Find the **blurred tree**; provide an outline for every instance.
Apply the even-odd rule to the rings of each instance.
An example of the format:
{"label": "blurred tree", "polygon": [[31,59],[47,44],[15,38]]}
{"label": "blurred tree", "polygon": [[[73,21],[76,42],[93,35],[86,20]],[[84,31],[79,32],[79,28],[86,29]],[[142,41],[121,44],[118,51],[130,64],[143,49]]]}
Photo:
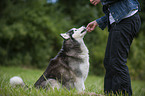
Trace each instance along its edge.
{"label": "blurred tree", "polygon": [[[28,66],[33,65],[33,67],[40,67],[38,68],[46,67],[48,64],[48,60],[56,55],[56,54],[61,47],[61,42],[59,41],[63,39],[57,38],[59,37],[59,33],[68,28],[67,28],[70,24],[63,17],[59,12],[53,12],[56,10],[54,6],[51,6],[51,4],[47,4],[45,0],[27,0],[29,1],[23,0],[25,1],[19,0],[8,0],[6,1],[0,1],[0,4],[4,5],[6,5],[2,7],[3,11],[0,12],[1,16],[0,21],[0,27],[1,25],[0,32],[0,64],[3,65],[21,65]],[[62,27],[62,23],[64,24]],[[59,19],[58,17],[59,14]]]}
{"label": "blurred tree", "polygon": [[97,18],[99,17],[97,16],[101,16],[102,12],[101,4],[99,4],[98,9],[92,5],[90,4],[89,0],[72,0],[74,1],[70,0],[58,0],[58,3],[61,8],[62,6],[63,12],[63,13],[67,15],[68,16],[70,20],[72,20],[75,25],[79,27],[79,26],[83,25],[87,25],[88,23],[89,22],[94,19]]}
{"label": "blurred tree", "polygon": [[[103,16],[102,9],[102,5],[100,4],[96,7],[90,4],[89,0],[59,0],[55,3],[48,3],[47,0],[1,0],[0,3],[0,65],[7,66],[15,66],[13,65],[22,66],[31,66],[39,68],[43,68],[47,66],[50,59],[55,56],[60,49],[62,44],[62,38],[58,35],[62,32],[67,32],[70,28],[75,27],[79,27],[83,25],[87,25],[91,21]],[[144,75],[145,73],[144,67],[145,67],[145,39],[144,41],[145,35],[145,31],[144,33],[145,27],[145,1],[139,0],[141,7],[142,11],[140,13],[141,18],[142,22],[142,26],[139,34],[134,41],[131,47],[131,50],[129,55],[128,64],[130,70],[131,76],[135,79],[145,79]],[[107,27],[103,32],[100,28],[96,28],[96,30],[92,32],[87,34],[84,39],[85,42],[88,47],[90,56],[90,74],[100,75],[104,74],[104,69],[103,62],[108,34]]]}
{"label": "blurred tree", "polygon": [[142,23],[141,29],[142,31],[145,27],[144,28],[145,24],[145,1],[143,0],[139,0],[140,6],[141,6],[141,10],[140,15]]}

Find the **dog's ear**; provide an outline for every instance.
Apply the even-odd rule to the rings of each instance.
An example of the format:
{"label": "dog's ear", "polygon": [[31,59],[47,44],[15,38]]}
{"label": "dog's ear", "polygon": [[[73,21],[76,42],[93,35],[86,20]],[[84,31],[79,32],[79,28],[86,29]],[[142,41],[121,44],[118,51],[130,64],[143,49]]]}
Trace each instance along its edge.
{"label": "dog's ear", "polygon": [[69,39],[71,37],[69,35],[65,33],[61,33],[60,36],[64,39]]}

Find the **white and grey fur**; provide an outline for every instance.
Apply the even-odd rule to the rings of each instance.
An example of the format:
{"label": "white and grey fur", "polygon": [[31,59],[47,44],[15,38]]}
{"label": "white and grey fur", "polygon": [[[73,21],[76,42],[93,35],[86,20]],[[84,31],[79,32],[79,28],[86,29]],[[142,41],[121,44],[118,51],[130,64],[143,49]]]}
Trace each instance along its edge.
{"label": "white and grey fur", "polygon": [[35,87],[40,88],[40,87],[45,88],[55,88],[60,89],[58,88],[64,87],[68,89],[69,90],[73,88],[75,88],[79,91],[81,91],[85,90],[85,87],[84,82],[86,79],[88,75],[89,69],[89,53],[87,48],[83,40],[83,38],[87,32],[84,26],[81,27],[77,29],[75,28],[73,28],[67,32],[62,34],[60,34],[63,38],[64,40],[63,45],[60,51],[55,58],[51,59],[49,63],[47,68],[40,78],[38,79],[34,85]]}

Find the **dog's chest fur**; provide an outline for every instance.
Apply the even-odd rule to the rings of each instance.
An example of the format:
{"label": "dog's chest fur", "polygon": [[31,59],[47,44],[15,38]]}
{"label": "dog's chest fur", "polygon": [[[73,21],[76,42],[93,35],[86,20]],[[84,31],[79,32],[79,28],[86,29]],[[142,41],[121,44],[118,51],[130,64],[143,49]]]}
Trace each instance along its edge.
{"label": "dog's chest fur", "polygon": [[[68,57],[70,56],[69,60],[67,61],[69,61],[69,65],[68,65],[75,75],[74,77],[75,79],[74,85],[76,89],[77,87],[77,90],[85,89],[84,82],[86,79],[88,75],[89,69],[89,54],[88,54],[89,52],[85,44],[84,43],[83,39],[79,39],[81,40],[76,40],[79,46],[78,48],[73,48],[76,49],[68,52],[67,53]],[[78,51],[81,50],[80,52]]]}
{"label": "dog's chest fur", "polygon": [[80,53],[79,56],[82,60],[82,61],[84,61],[79,64],[80,65],[80,69],[82,73],[83,80],[86,80],[89,70],[89,54],[87,53],[89,53],[87,48],[83,41],[82,39],[79,43],[80,43],[80,47],[82,51],[81,55]]}

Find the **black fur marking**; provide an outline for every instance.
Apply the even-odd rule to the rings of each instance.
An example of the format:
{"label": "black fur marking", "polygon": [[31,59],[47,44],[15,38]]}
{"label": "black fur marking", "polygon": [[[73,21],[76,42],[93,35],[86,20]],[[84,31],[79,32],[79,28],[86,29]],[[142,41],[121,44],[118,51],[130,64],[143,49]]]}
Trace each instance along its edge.
{"label": "black fur marking", "polygon": [[74,34],[74,30],[72,29],[68,31],[67,34],[69,34],[70,38],[73,40],[75,39],[71,36]]}
{"label": "black fur marking", "polygon": [[70,35],[74,34],[74,30],[70,29],[67,33]]}
{"label": "black fur marking", "polygon": [[86,30],[85,28],[81,33],[85,32]]}

